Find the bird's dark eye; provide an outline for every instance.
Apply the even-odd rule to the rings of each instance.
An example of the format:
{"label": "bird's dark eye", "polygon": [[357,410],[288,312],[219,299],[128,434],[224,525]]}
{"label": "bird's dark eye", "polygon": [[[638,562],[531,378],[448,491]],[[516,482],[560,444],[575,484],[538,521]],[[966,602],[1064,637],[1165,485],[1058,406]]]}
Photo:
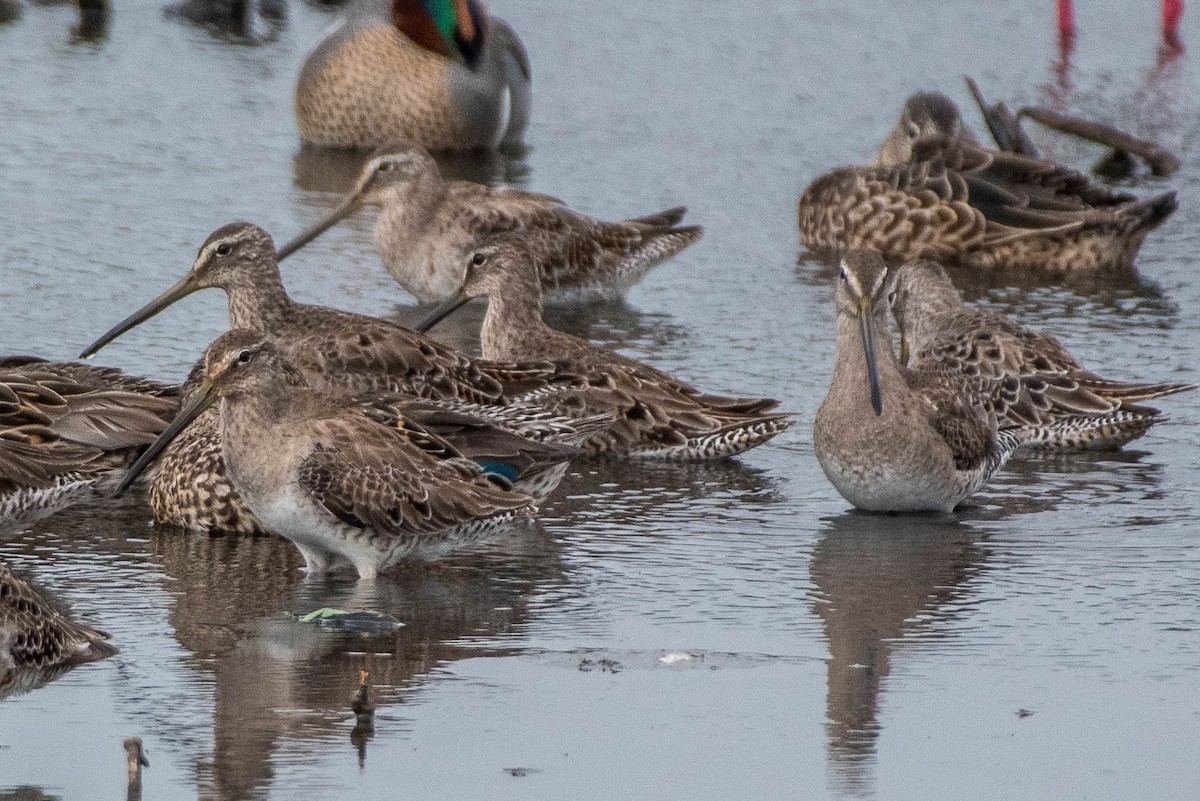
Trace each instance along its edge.
{"label": "bird's dark eye", "polygon": [[894,306],[896,302],[898,295],[897,291],[893,290],[888,295],[888,301],[889,305]]}
{"label": "bird's dark eye", "polygon": [[395,166],[394,162],[387,161],[382,163],[378,165],[377,172],[387,172],[393,170]]}
{"label": "bird's dark eye", "polygon": [[920,128],[915,122],[909,121],[906,125],[907,131],[910,137],[915,138],[919,136],[920,132]]}
{"label": "bird's dark eye", "polygon": [[226,256],[230,254],[232,250],[232,245],[227,242],[223,242],[216,247],[215,251],[218,256]]}
{"label": "bird's dark eye", "polygon": [[238,362],[244,364],[250,362],[252,359],[253,355],[252,351],[247,349],[248,350],[243,350],[238,354],[237,359]]}
{"label": "bird's dark eye", "polygon": [[471,264],[474,266],[480,266],[487,262],[488,257],[487,254],[480,252],[476,252],[472,258]]}

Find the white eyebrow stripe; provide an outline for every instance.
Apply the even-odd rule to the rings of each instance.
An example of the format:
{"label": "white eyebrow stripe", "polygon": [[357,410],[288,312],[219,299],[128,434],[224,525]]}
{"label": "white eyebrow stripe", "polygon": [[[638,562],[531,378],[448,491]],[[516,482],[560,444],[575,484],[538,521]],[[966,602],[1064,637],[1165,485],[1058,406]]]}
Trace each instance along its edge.
{"label": "white eyebrow stripe", "polygon": [[841,265],[841,271],[846,277],[853,290],[861,297],[863,294],[861,285],[856,274],[848,268],[845,260],[842,260]]}

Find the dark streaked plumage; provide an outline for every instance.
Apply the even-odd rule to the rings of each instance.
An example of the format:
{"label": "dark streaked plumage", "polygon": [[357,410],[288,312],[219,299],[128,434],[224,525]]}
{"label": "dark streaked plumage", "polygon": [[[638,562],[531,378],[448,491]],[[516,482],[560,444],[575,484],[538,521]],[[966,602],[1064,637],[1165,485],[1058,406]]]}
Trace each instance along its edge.
{"label": "dark streaked plumage", "polygon": [[539,267],[543,288],[551,297],[620,297],[652,268],[702,238],[703,228],[679,225],[687,209],[681,207],[622,222],[602,222],[573,211],[555,198],[540,194],[443,179],[434,160],[423,150],[413,148],[373,159],[364,168],[358,183],[344,203],[326,218],[280,249],[281,259],[366,204],[380,208],[374,236],[386,269],[404,289],[423,301],[440,301],[452,295],[463,282],[463,268],[472,252],[497,235],[520,234],[526,249],[537,256],[528,263]]}
{"label": "dark streaked plumage", "polygon": [[99,368],[81,364],[50,362],[27,356],[0,357],[0,527],[27,522],[66,506],[86,496],[126,468],[140,448],[152,442],[178,410],[178,388],[128,375],[114,368]]}
{"label": "dark streaked plumage", "polygon": [[106,658],[116,653],[117,649],[108,643],[109,635],[105,632],[75,623],[48,598],[0,561],[0,698],[16,690],[28,690],[48,682],[77,665]]}
{"label": "dark streaked plumage", "polygon": [[897,362],[885,324],[888,269],[880,255],[873,251],[850,251],[842,261],[836,293],[837,337],[834,371],[827,395],[814,416],[813,450],[832,485],[853,505],[864,510],[893,512],[950,511],[982,487],[1016,450],[1025,434],[998,428],[991,397],[1002,392],[997,379],[969,379],[945,372],[907,369]]}
{"label": "dark streaked plumage", "polygon": [[468,264],[465,281],[459,292],[428,319],[423,327],[432,325],[472,297],[488,297],[488,309],[480,336],[484,356],[505,359],[539,359],[551,361],[584,378],[581,390],[546,398],[547,407],[568,414],[612,414],[616,418],[606,429],[587,440],[583,446],[586,451],[666,459],[699,460],[729,457],[759,445],[791,426],[789,415],[772,411],[778,404],[777,400],[730,398],[703,393],[683,382],[645,364],[549,327],[542,318],[541,288],[533,270],[525,263],[529,258],[520,240],[491,244],[475,252]]}
{"label": "dark streaked plumage", "polygon": [[943,268],[929,260],[919,260],[906,264],[896,272],[891,305],[901,334],[901,362],[914,369],[945,369],[967,376],[1011,376],[1020,382],[1020,399],[1003,409],[1000,425],[1037,425],[1041,433],[1027,444],[1044,448],[1097,449],[1116,448],[1144,434],[1151,425],[1164,419],[1157,409],[1138,404],[1155,398],[1197,388],[1193,383],[1137,383],[1108,380],[1084,368],[1054,337],[1032,330],[992,310],[967,307]]}
{"label": "dark streaked plumage", "polygon": [[[293,303],[283,288],[269,235],[256,226],[236,222],[210,235],[186,278],[109,332],[84,353],[89,353],[178,299],[204,287],[220,287],[227,292],[231,325],[268,333],[300,369],[309,385],[338,394],[395,392],[442,402],[464,414],[475,414],[510,432],[554,444],[569,444],[598,424],[594,421],[567,421],[543,408],[542,394],[579,381],[550,364],[508,364],[471,359],[417,332],[380,319],[322,307]],[[165,454],[155,473],[149,494],[156,519],[191,529],[262,533],[225,482],[214,420],[202,417],[192,429],[182,434]],[[539,474],[537,483],[523,485],[538,495],[552,489],[548,474]],[[454,440],[461,445],[477,439],[478,432]]]}
{"label": "dark streaked plumage", "polygon": [[1173,191],[1147,199],[1097,185],[1082,174],[1050,162],[981,148],[962,129],[956,111],[948,131],[944,96],[925,93],[911,98],[896,129],[888,136],[876,166],[838,168],[814,180],[799,198],[798,214],[801,242],[822,255],[857,248],[877,249],[890,261],[905,261],[922,256],[977,269],[1031,269],[1052,273],[1130,267],[1145,235],[1168,218],[1177,206]]}
{"label": "dark streaked plumage", "polygon": [[489,536],[509,521],[533,515],[533,500],[500,479],[490,477],[449,442],[398,413],[380,419],[346,407],[343,400],[308,387],[302,375],[269,339],[256,332],[236,329],[221,336],[206,351],[204,381],[165,432],[131,468],[120,491],[201,413],[219,400],[221,452],[235,489],[264,527],[296,543],[311,572],[322,572],[346,562],[364,579],[404,559],[433,559],[452,549]]}

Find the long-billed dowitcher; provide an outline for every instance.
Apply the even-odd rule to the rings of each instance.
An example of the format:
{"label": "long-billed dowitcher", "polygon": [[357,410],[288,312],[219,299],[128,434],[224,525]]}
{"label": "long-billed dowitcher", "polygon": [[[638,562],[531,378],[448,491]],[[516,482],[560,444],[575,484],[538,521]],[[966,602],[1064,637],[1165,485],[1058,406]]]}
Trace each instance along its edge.
{"label": "long-billed dowitcher", "polygon": [[221,449],[230,478],[242,499],[264,526],[297,544],[311,573],[324,572],[344,562],[353,566],[362,578],[373,578],[378,572],[404,559],[429,559],[488,536],[513,519],[532,516],[533,500],[490,476],[446,441],[401,416],[382,421],[345,407],[340,399],[313,389],[273,343],[260,333],[235,328],[219,337],[206,351],[204,379],[168,428],[133,465],[118,491],[123,491],[183,429],[218,400]]}
{"label": "long-billed dowitcher", "polygon": [[0,357],[0,527],[26,523],[71,504],[121,474],[140,449],[154,440],[178,410],[177,388],[127,375],[113,368],[98,368],[80,364],[47,362],[30,356]]}
{"label": "long-billed dowitcher", "polygon": [[986,309],[967,307],[942,267],[930,260],[916,260],[896,270],[890,303],[901,334],[901,363],[913,369],[946,369],[967,376],[1013,376],[1021,383],[1020,399],[1002,411],[1001,424],[1039,426],[1039,435],[1027,441],[1030,446],[1050,448],[1095,449],[1116,448],[1144,434],[1150,426],[1164,419],[1157,409],[1137,404],[1151,399],[1196,388],[1192,383],[1136,383],[1108,380],[1084,368],[1057,339],[1024,326],[998,312]]}
{"label": "long-billed dowitcher", "polygon": [[[312,386],[338,394],[389,391],[452,404],[447,411],[483,417],[478,429],[440,430],[460,447],[472,452],[473,443],[487,441],[482,433],[488,423],[527,438],[570,445],[605,421],[566,420],[543,407],[543,399],[521,400],[577,383],[580,379],[546,363],[518,365],[474,360],[415,331],[378,318],[292,302],[283,287],[271,239],[260,227],[236,222],[214,232],[202,246],[191,270],[181,281],[109,331],[84,352],[86,356],[183,297],[203,288],[217,287],[227,291],[230,327],[254,330],[271,336]],[[258,533],[262,531],[225,479],[214,417],[202,418],[180,436],[162,458],[151,481],[149,500],[156,519],[190,529]],[[521,485],[538,495],[548,491],[544,473],[533,471],[517,478],[537,478],[539,482]],[[368,396],[355,402],[373,403]]]}
{"label": "long-billed dowitcher", "polygon": [[1145,235],[1169,217],[1177,205],[1174,191],[1145,199],[1096,184],[1080,173],[1041,159],[983,149],[964,131],[956,106],[941,94],[921,93],[910,98],[895,129],[886,139],[874,166],[837,168],[817,178],[804,191],[797,206],[801,243],[821,255],[853,248],[876,248],[890,261],[907,261],[922,255],[976,269],[1030,269],[1052,274],[1076,271],[1125,268],[1131,265]]}
{"label": "long-billed dowitcher", "polygon": [[374,237],[386,269],[406,291],[423,301],[442,301],[454,293],[463,282],[463,268],[472,252],[495,235],[521,235],[526,247],[536,253],[543,287],[549,297],[580,298],[620,297],[649,270],[703,237],[701,226],[679,226],[687,208],[679,207],[643,217],[613,223],[598,221],[573,211],[556,198],[540,194],[443,179],[433,158],[417,147],[376,158],[366,164],[357,183],[345,201],[328,216],[279,250],[279,258],[284,258],[365,205],[379,208]]}
{"label": "long-billed dowitcher", "polygon": [[41,592],[0,561],[0,698],[16,691],[25,691],[44,684],[77,665],[106,658],[116,653],[117,649],[108,642],[109,635],[102,631],[75,623],[61,611]]}
{"label": "long-billed dowitcher", "polygon": [[528,56],[516,32],[502,20],[490,15],[479,0],[354,0],[336,27],[326,34],[307,57],[299,77],[295,97],[295,113],[302,140],[319,145],[370,150],[406,140],[434,150],[465,150],[519,143],[531,111],[531,71]]}
{"label": "long-billed dowitcher", "polygon": [[386,320],[320,306],[294,303],[284,289],[272,241],[266,231],[250,223],[231,223],[212,233],[201,247],[191,268],[183,279],[111,329],[81,354],[88,358],[106,344],[181,299],[203,288],[218,288],[226,291],[230,327],[260,331],[274,338],[290,360],[299,366],[312,386],[333,391],[387,390],[429,398],[452,398],[475,403],[499,404],[544,389],[556,373],[552,364],[515,365],[471,359],[425,335]]}
{"label": "long-billed dowitcher", "polygon": [[[344,405],[381,422],[403,416],[444,439],[487,472],[510,480],[516,489],[540,502],[546,499],[565,475],[570,458],[579,452],[576,446],[609,421],[602,417],[591,420],[565,420],[562,416],[521,406],[488,406],[451,401],[422,400],[391,393],[368,392],[343,399]],[[155,464],[147,497],[156,520],[189,530],[213,533],[232,533],[255,536],[268,533],[241,498],[229,476],[222,453],[217,409],[208,409],[174,440]]]}
{"label": "long-billed dowitcher", "polygon": [[703,393],[679,380],[638,361],[549,327],[542,318],[541,286],[520,239],[487,245],[473,253],[465,269],[465,279],[457,294],[437,309],[419,328],[426,330],[473,297],[488,297],[488,308],[481,332],[482,353],[488,358],[553,361],[584,377],[586,389],[548,398],[548,407],[569,414],[614,414],[615,422],[582,444],[585,451],[677,460],[717,459],[734,455],[760,445],[791,426],[789,415],[774,412],[777,400],[732,398]]}
{"label": "long-billed dowitcher", "polygon": [[824,472],[841,495],[860,510],[896,512],[951,511],[988,481],[1019,446],[1022,436],[1009,430],[999,430],[985,391],[971,384],[984,381],[911,370],[898,364],[886,325],[888,268],[876,251],[850,250],[841,262],[836,294],[837,329],[834,371],[827,395],[816,413],[813,430],[813,448]]}

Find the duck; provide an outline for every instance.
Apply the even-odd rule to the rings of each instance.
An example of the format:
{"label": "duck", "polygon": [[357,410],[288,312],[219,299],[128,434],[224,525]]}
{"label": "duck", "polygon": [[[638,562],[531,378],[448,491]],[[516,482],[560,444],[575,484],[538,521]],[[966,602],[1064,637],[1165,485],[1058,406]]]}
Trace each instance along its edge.
{"label": "duck", "polygon": [[432,150],[457,151],[519,146],[530,117],[532,102],[530,58],[513,27],[489,12],[480,0],[352,0],[339,21],[306,56],[295,91],[295,115],[302,142],[312,145],[368,151],[400,142],[415,143]]}
{"label": "duck", "polygon": [[28,691],[44,684],[79,665],[108,658],[118,652],[107,632],[74,622],[44,593],[0,561],[0,699],[14,692]]}
{"label": "duck", "polygon": [[141,449],[155,440],[179,408],[179,388],[131,375],[117,369],[66,362],[52,362],[35,356],[13,355],[0,358],[0,527],[11,528],[26,524],[113,487]]}
{"label": "duck", "polygon": [[1051,276],[1090,271],[1129,270],[1146,235],[1167,220],[1178,206],[1173,190],[1146,199],[1095,183],[1081,173],[1043,159],[983,148],[963,125],[957,106],[941,93],[923,92],[910,97],[871,166],[835,168],[813,180],[803,192],[798,203],[798,223],[802,245],[823,257],[854,249],[874,249],[895,265],[921,257],[968,269],[1030,271]]}

